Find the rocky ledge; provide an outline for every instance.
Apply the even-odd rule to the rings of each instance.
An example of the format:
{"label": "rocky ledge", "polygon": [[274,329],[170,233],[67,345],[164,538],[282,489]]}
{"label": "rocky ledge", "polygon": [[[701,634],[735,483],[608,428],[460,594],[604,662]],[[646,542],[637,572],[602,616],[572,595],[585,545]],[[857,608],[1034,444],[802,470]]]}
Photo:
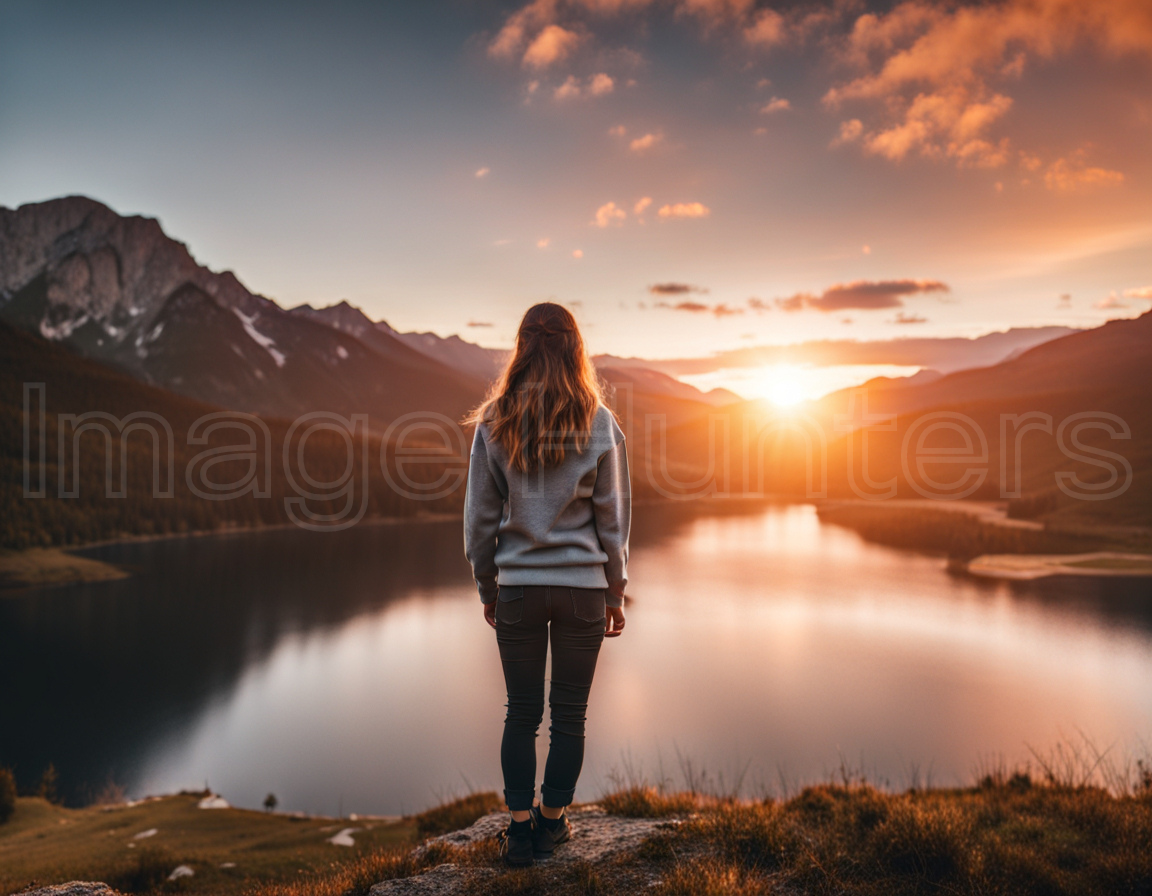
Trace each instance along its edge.
{"label": "rocky ledge", "polygon": [[[658,831],[680,823],[676,820],[622,817],[608,814],[595,804],[573,808],[569,813],[573,831],[571,840],[559,847],[553,857],[537,865],[556,869],[581,862],[601,864],[639,846]],[[371,889],[369,896],[437,896],[459,892],[468,883],[478,878],[495,876],[499,871],[487,864],[444,863],[414,877],[381,882]],[[430,839],[416,849],[418,855],[441,846],[460,848],[479,847],[486,841],[494,840],[508,822],[508,812],[497,811],[485,816],[467,828]]]}

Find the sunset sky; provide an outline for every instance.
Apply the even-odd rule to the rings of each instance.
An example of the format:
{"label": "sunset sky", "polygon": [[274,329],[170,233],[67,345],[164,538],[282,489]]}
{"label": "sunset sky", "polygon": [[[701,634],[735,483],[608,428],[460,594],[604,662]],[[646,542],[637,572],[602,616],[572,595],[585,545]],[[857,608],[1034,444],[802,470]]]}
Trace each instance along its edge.
{"label": "sunset sky", "polygon": [[695,357],[732,349],[816,339],[970,336],[1013,326],[1092,325],[1152,308],[1152,4],[1145,0],[1010,0],[980,4],[762,3],[751,0],[551,0],[294,4],[0,1],[0,203],[9,207],[72,193],[87,194],[122,212],[153,215],[205,265],[235,270],[248,287],[287,306],[347,300],[402,330],[423,329],[506,347],[526,306],[547,298],[573,306],[593,351],[657,358]]}

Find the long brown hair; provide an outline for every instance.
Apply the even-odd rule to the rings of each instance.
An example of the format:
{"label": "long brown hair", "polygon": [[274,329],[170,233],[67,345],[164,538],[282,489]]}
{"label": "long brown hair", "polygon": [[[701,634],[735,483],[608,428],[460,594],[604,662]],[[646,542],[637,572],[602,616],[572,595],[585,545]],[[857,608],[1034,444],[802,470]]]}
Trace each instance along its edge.
{"label": "long brown hair", "polygon": [[582,451],[588,443],[593,419],[604,398],[604,388],[589,358],[575,319],[567,309],[555,303],[547,302],[534,305],[525,314],[520,324],[514,349],[485,401],[465,418],[464,424],[486,423],[492,437],[504,447],[513,466],[522,473],[562,463],[567,449]]}

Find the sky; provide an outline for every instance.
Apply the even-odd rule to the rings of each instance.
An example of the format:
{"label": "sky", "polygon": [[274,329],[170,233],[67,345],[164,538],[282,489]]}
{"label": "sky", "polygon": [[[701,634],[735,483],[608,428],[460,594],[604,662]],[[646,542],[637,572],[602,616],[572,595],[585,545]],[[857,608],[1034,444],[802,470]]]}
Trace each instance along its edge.
{"label": "sky", "polygon": [[287,306],[348,301],[401,330],[431,330],[494,346],[509,346],[522,311],[536,301],[555,300],[572,308],[594,353],[678,359],[807,340],[974,336],[1012,326],[1092,326],[1152,308],[1152,6],[1147,0],[992,0],[982,3],[760,2],[756,0],[518,0],[511,2],[154,3],[0,0],[0,204],[8,207],[80,192],[122,213],[154,216],[206,266],[233,270],[248,287]]}

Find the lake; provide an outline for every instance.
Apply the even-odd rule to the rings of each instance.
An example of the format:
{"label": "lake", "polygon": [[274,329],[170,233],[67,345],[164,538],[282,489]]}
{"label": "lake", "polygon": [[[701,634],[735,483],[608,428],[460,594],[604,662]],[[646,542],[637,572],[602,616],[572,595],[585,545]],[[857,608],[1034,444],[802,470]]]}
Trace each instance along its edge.
{"label": "lake", "polygon": [[[821,523],[810,505],[760,505],[725,509],[693,503],[636,507],[630,569],[632,601],[625,635],[604,645],[590,702],[586,762],[576,799],[594,799],[621,773],[666,779],[676,787],[699,775],[752,796],[825,779],[843,764],[889,786],[969,784],[977,769],[1002,758],[1010,764],[1082,734],[1118,757],[1137,755],[1152,739],[1152,607],[1146,580],[1054,579],[1025,583],[983,581],[947,572],[944,559],[868,544],[852,531]],[[505,698],[494,633],[483,621],[456,521],[363,524],[340,534],[287,529],[108,545],[84,553],[136,569],[128,580],[66,587],[0,599],[0,760],[31,781],[52,761],[73,801],[115,782],[131,797],[209,786],[235,805],[255,807],[272,791],[283,809],[329,814],[411,812],[475,788],[501,789],[498,756]],[[538,748],[546,750],[547,715]]]}

